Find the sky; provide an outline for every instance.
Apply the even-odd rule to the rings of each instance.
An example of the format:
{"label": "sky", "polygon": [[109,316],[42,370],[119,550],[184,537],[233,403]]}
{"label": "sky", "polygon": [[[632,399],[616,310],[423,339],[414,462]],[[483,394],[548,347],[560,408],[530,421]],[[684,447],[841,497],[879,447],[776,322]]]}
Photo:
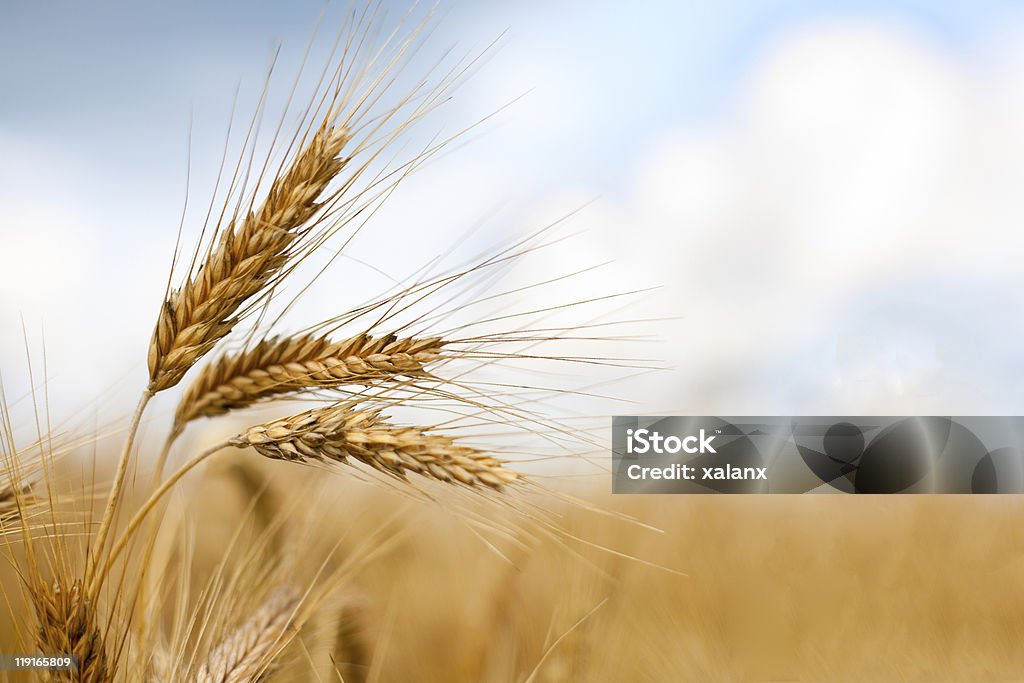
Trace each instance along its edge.
{"label": "sky", "polygon": [[[296,313],[315,316],[380,288],[363,261],[402,277],[482,223],[470,242],[481,248],[520,236],[585,205],[570,221],[574,240],[534,256],[524,277],[541,277],[611,261],[598,275],[560,283],[558,295],[568,300],[650,286],[660,289],[616,315],[655,317],[653,354],[669,368],[615,389],[648,412],[694,414],[1022,414],[1021,275],[1024,157],[1024,12],[1010,2],[444,2],[421,62],[443,53],[476,54],[498,41],[445,107],[410,135],[410,147],[496,112],[455,149],[404,184],[352,246],[353,260],[327,277]],[[192,166],[184,235],[194,237],[216,170],[236,91],[239,111],[251,111],[276,44],[282,44],[277,73],[292,75],[324,4],[317,0],[262,2],[37,2],[0,1],[0,370],[11,395],[27,386],[25,334],[37,365],[44,339],[51,401],[71,410],[118,386],[125,411],[145,376],[145,350],[164,284],[185,196],[187,158]],[[346,4],[334,2],[324,10],[324,27],[338,24]],[[393,18],[407,5],[384,3]]]}

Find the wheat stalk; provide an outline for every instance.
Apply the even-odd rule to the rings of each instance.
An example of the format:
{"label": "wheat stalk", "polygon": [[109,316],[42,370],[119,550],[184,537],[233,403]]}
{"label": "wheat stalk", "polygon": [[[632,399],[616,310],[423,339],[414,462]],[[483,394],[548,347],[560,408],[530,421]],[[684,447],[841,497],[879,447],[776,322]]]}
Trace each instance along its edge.
{"label": "wheat stalk", "polygon": [[106,683],[112,679],[112,673],[105,650],[102,632],[97,624],[97,617],[93,603],[85,597],[81,582],[76,581],[68,588],[62,588],[59,581],[51,587],[36,584],[30,592],[34,602],[40,626],[36,638],[39,653],[62,654],[78,655],[77,671],[50,671],[50,681],[73,681],[77,683]]}
{"label": "wheat stalk", "polygon": [[194,679],[194,683],[254,683],[263,674],[286,643],[294,627],[294,614],[299,602],[299,593],[292,587],[286,586],[276,590],[263,604],[254,615],[213,648]]}
{"label": "wheat stalk", "polygon": [[444,342],[438,338],[399,338],[393,335],[376,337],[362,334],[340,341],[332,341],[324,336],[304,335],[263,340],[251,349],[233,354],[225,354],[205,367],[185,393],[178,405],[170,439],[176,438],[191,420],[224,414],[270,398],[303,391],[332,388],[347,384],[376,382],[422,374],[426,365],[440,358]]}
{"label": "wheat stalk", "polygon": [[416,427],[401,427],[390,424],[376,411],[353,409],[352,404],[337,404],[251,428],[229,441],[235,447],[251,447],[266,458],[293,461],[315,461],[330,460],[345,463],[351,458],[386,473],[402,477],[409,472],[450,483],[457,483],[472,487],[485,486],[497,489],[520,479],[518,474],[504,467],[502,461],[470,447],[456,444],[451,438]]}
{"label": "wheat stalk", "polygon": [[257,211],[248,213],[240,222],[233,220],[194,277],[190,277],[181,288],[171,292],[162,306],[149,348],[150,391],[157,392],[177,384],[188,370],[234,327],[239,317],[239,309],[250,299],[268,288],[296,254],[296,246],[312,229],[310,222],[322,206],[318,200],[348,161],[339,155],[351,137],[347,128],[332,126],[334,116],[330,115],[296,158],[288,171],[275,179],[264,202]]}

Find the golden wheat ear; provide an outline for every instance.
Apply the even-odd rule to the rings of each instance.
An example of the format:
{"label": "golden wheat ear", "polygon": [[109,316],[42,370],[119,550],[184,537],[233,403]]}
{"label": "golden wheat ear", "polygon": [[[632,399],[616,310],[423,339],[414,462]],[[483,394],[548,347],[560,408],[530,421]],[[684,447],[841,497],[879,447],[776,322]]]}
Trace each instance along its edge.
{"label": "golden wheat ear", "polygon": [[321,208],[319,199],[346,164],[341,152],[352,137],[346,127],[334,127],[335,114],[331,114],[296,157],[288,171],[274,180],[262,205],[255,211],[233,220],[195,274],[179,289],[172,291],[162,305],[149,349],[150,391],[154,393],[176,385],[188,370],[235,326],[244,304],[268,289],[294,258],[304,237],[311,233],[313,219]]}
{"label": "golden wheat ear", "polygon": [[277,421],[253,427],[229,441],[231,445],[242,448],[251,447],[260,454],[271,459],[303,462],[316,461],[333,461],[348,464],[354,460],[388,474],[403,477],[410,472],[441,481],[473,487],[500,489],[505,485],[521,481],[520,474],[506,468],[503,461],[470,447],[456,444],[452,438],[417,427],[402,427],[389,424],[377,411],[357,410],[350,404],[339,404],[309,411]]}
{"label": "golden wheat ear", "polygon": [[214,417],[270,399],[303,392],[423,375],[427,365],[441,359],[444,342],[438,338],[399,338],[393,335],[375,336],[361,334],[335,342],[324,336],[304,335],[268,339],[243,352],[225,354],[205,366],[184,394],[176,410],[171,440],[180,434],[188,423],[201,417]]}
{"label": "golden wheat ear", "polygon": [[294,587],[284,586],[279,588],[264,602],[250,619],[230,633],[212,649],[194,679],[194,683],[254,683],[262,678],[273,665],[274,660],[295,633],[295,614],[300,602],[300,594]]}
{"label": "golden wheat ear", "polygon": [[44,653],[76,654],[78,658],[78,670],[71,672],[52,672],[50,680],[80,683],[109,683],[113,675],[94,603],[85,597],[80,581],[64,586],[60,581],[48,586],[39,581],[30,587],[29,591],[39,619],[39,628],[36,638],[38,651]]}

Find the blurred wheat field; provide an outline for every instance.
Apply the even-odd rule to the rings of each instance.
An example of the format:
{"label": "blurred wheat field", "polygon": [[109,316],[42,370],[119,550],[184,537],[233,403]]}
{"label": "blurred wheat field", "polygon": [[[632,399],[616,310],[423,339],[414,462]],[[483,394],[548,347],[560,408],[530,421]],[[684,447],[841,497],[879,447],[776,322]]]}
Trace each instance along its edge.
{"label": "blurred wheat field", "polygon": [[[600,493],[600,483],[583,488],[587,498],[602,508],[627,514],[663,530],[657,533],[568,505],[560,509],[567,532],[638,559],[542,539],[523,547],[497,542],[495,552],[443,505],[409,499],[398,492],[294,470],[287,465],[230,458],[196,477],[186,498],[204,502],[183,512],[195,526],[195,545],[188,570],[197,584],[215,573],[233,536],[243,533],[240,548],[253,543],[270,528],[300,515],[281,503],[297,492],[316,505],[315,521],[300,532],[323,549],[342,539],[333,561],[354,555],[367,543],[384,547],[382,554],[354,564],[335,609],[344,629],[329,618],[302,631],[285,653],[284,664],[270,680],[338,680],[301,652],[332,651],[346,681],[945,681],[1019,681],[1024,661],[1018,638],[1024,628],[1024,533],[1019,522],[1024,502],[1014,497],[850,496],[613,496]],[[253,482],[262,492],[263,513],[253,511]],[[350,643],[342,648],[335,638],[350,631]],[[642,562],[684,572],[682,577]],[[300,562],[321,556],[307,550]]]}
{"label": "blurred wheat field", "polygon": [[[419,506],[403,525],[407,532],[391,556],[361,568],[354,581],[376,612],[377,637],[389,643],[379,664],[380,680],[455,681],[524,681],[552,643],[603,600],[608,601],[551,651],[534,681],[939,681],[1020,680],[1024,657],[1018,641],[1024,627],[1024,534],[1019,523],[1024,501],[957,497],[619,497],[593,496],[601,506],[629,514],[665,530],[663,536],[566,509],[567,529],[605,546],[687,573],[681,577],[625,559],[584,551],[585,560],[571,558],[557,543],[542,544],[504,563],[435,507]],[[384,495],[363,496],[339,494],[340,520],[371,510],[385,516],[395,503]]]}

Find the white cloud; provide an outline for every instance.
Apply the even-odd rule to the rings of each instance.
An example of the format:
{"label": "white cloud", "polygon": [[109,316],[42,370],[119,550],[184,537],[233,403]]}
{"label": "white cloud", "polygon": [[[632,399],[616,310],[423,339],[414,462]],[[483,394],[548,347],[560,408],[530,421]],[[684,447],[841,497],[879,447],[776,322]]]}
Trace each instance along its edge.
{"label": "white cloud", "polygon": [[1004,293],[1019,290],[1024,211],[1017,189],[1024,184],[1020,132],[1024,111],[1019,75],[997,63],[964,65],[918,34],[887,24],[830,22],[806,25],[778,37],[756,62],[735,99],[735,111],[714,126],[682,128],[664,135],[639,163],[631,196],[623,205],[608,208],[631,237],[619,257],[647,278],[653,273],[670,286],[662,301],[666,313],[684,316],[668,333],[677,370],[652,399],[654,407],[726,413],[1014,412],[1024,408],[1018,382],[1004,367],[1020,355],[1001,339],[1024,328],[1019,308],[1008,310]]}

